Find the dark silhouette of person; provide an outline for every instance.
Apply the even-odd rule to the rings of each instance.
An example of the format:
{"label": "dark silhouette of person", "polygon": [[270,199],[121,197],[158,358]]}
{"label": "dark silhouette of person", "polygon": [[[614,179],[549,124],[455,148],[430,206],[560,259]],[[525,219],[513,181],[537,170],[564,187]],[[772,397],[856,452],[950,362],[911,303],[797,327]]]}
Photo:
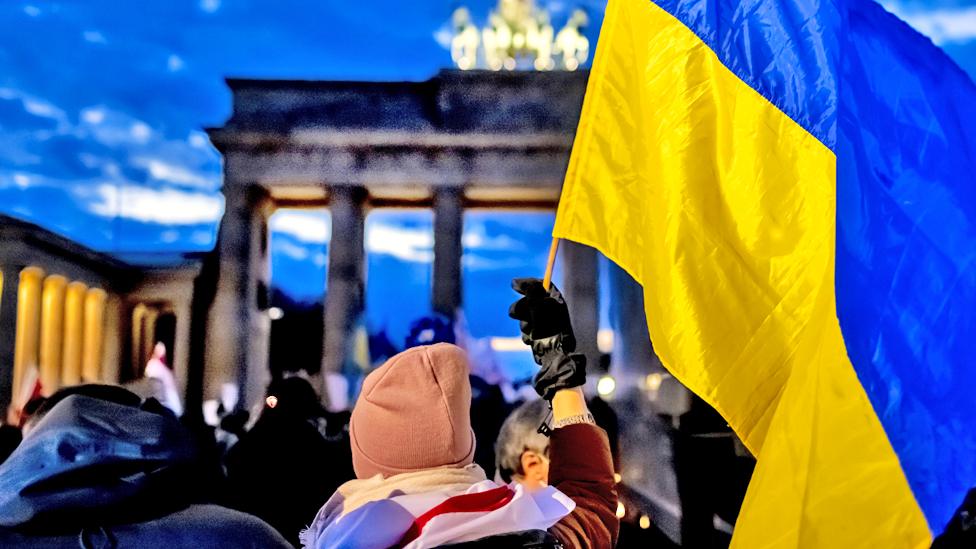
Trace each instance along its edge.
{"label": "dark silhouette of person", "polygon": [[231,449],[226,459],[228,479],[228,505],[261,518],[270,524],[292,543],[298,544],[300,531],[311,522],[320,506],[339,485],[354,477],[349,441],[343,421],[348,421],[347,415],[331,414],[322,408],[316,393],[308,381],[300,377],[291,377],[273,381],[269,386],[265,405],[257,422]]}

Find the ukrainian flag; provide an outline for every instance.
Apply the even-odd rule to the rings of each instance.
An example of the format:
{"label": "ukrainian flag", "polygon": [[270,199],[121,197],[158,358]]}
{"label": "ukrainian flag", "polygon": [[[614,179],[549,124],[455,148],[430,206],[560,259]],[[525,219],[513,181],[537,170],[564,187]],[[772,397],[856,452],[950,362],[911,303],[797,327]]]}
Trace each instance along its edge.
{"label": "ukrainian flag", "polygon": [[720,411],[759,460],[732,542],[736,548],[922,548],[941,530],[976,479],[976,191],[976,88],[966,75],[926,39],[870,0],[609,0],[553,235],[597,247],[643,284],[651,339],[669,371]]}

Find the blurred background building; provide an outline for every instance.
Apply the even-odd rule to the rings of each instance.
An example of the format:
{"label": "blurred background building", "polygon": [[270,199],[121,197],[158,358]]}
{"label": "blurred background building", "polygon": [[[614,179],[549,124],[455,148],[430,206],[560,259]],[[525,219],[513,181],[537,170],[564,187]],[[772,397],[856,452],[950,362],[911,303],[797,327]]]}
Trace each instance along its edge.
{"label": "blurred background building", "polygon": [[[0,66],[0,405],[18,405],[33,392],[89,381],[138,383],[155,344],[162,341],[188,413],[251,407],[272,377],[302,372],[315,378],[327,405],[338,410],[352,403],[360,376],[417,336],[417,319],[447,318],[458,341],[470,351],[476,375],[513,402],[525,392],[535,367],[507,313],[513,276],[542,276],[551,229],[605,0],[491,0],[369,3],[203,0],[157,3],[7,1],[0,8],[5,33]],[[555,280],[567,295],[581,347],[589,358],[594,408],[618,416],[622,504],[618,512],[647,547],[651,530],[687,547],[726,546],[753,463],[719,416],[665,372],[648,339],[640,286],[592,248],[567,243],[561,248]],[[976,68],[976,9],[945,0],[905,0],[888,4],[972,71]]]}

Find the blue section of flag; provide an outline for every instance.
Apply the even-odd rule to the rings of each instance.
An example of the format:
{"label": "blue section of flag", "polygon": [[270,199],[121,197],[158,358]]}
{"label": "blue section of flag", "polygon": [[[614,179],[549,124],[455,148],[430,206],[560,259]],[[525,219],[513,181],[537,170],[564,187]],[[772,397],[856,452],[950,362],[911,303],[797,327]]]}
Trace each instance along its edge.
{"label": "blue section of flag", "polygon": [[788,116],[833,150],[836,140],[837,88],[836,81],[839,32],[843,22],[834,2],[829,0],[803,0],[786,2],[765,0],[652,0],[658,5],[691,29],[718,57],[724,65]]}
{"label": "blue section of flag", "polygon": [[838,132],[837,295],[839,316],[849,355],[899,458],[915,495],[932,529],[940,533],[969,488],[976,484],[976,350],[976,143],[976,85],[931,42],[869,0],[847,1],[847,28],[843,56]]}

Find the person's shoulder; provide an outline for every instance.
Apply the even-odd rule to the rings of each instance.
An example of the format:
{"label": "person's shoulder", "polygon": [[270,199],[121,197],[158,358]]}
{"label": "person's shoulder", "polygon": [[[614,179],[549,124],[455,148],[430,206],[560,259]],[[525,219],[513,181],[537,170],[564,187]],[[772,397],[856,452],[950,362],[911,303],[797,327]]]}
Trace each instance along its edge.
{"label": "person's shoulder", "polygon": [[59,535],[49,535],[25,533],[12,528],[0,527],[0,547],[35,547],[49,549],[72,549],[78,547],[78,534],[73,532],[69,534]]}
{"label": "person's shoulder", "polygon": [[12,529],[0,528],[0,547],[26,547],[52,549],[63,549],[77,548],[81,542],[84,547],[114,546],[119,547],[165,547],[171,549],[206,549],[210,548],[245,549],[292,549],[291,545],[269,525],[256,517],[215,505],[202,505],[193,505],[174,513],[143,522],[120,524],[112,526],[91,526],[71,528],[59,533],[47,532],[22,532]]}
{"label": "person's shoulder", "polygon": [[162,520],[178,525],[186,534],[199,533],[201,537],[210,537],[220,541],[220,546],[230,548],[245,547],[290,548],[291,546],[276,530],[259,518],[249,514],[212,504],[197,504],[167,516]]}

